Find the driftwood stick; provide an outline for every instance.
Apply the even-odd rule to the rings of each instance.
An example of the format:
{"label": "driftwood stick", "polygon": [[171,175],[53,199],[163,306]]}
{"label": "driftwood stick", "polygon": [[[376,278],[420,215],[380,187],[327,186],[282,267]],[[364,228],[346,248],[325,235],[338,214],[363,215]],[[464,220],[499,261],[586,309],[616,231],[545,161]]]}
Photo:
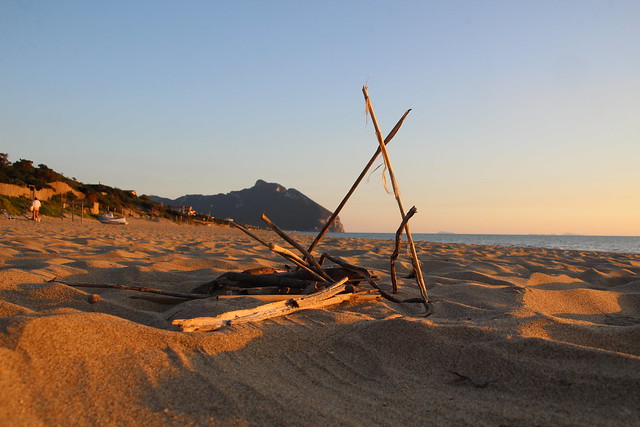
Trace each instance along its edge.
{"label": "driftwood stick", "polygon": [[[403,220],[406,215],[400,195],[398,186],[388,153],[382,137],[376,116],[369,97],[367,87],[364,85],[362,90],[364,95],[367,110],[371,117],[384,161],[389,173],[393,188],[395,197]],[[416,273],[416,278],[427,312],[429,311],[427,290],[420,264],[415,247],[415,244],[407,222],[405,225],[405,230],[407,237],[408,245],[410,249],[412,262]]]}
{"label": "driftwood stick", "polygon": [[[205,295],[214,296],[225,294],[255,295],[270,294],[280,294],[303,293],[303,288],[296,286],[263,286],[259,284],[243,282],[238,282],[225,277],[221,277],[215,280],[218,287],[210,292],[206,292]],[[324,288],[327,284],[319,285],[318,288]]]}
{"label": "driftwood stick", "polygon": [[218,300],[224,300],[242,298],[250,298],[258,300],[267,302],[284,301],[294,298],[302,296],[301,294],[270,294],[268,295],[221,295],[214,297]]}
{"label": "driftwood stick", "polygon": [[364,268],[352,265],[343,260],[325,252],[322,256],[343,267],[351,270],[363,276],[367,280],[370,285],[380,292],[383,297],[393,302],[399,303],[401,301],[384,291],[380,287],[373,279],[369,271]]}
{"label": "driftwood stick", "polygon": [[[272,295],[221,295],[214,298],[221,300],[243,298],[251,298],[262,301],[274,302],[275,301],[285,301],[293,298],[297,298],[307,296],[300,294],[276,294]],[[349,301],[355,302],[364,301],[373,301],[378,300],[382,297],[378,294],[355,293],[351,294],[344,294],[350,296]]]}
{"label": "driftwood stick", "polygon": [[[227,291],[231,291],[235,288],[249,288],[255,288],[261,285],[268,285],[272,283],[276,286],[295,288],[303,287],[305,289],[302,293],[311,293],[306,291],[306,289],[313,291],[324,288],[328,285],[346,276],[349,278],[349,283],[355,286],[365,279],[361,273],[338,266],[323,269],[324,273],[333,279],[332,282],[328,282],[311,270],[307,271],[301,270],[296,271],[278,272],[273,268],[269,268],[261,267],[257,269],[246,270],[241,273],[235,272],[227,272],[204,284],[199,286],[192,290],[193,293],[204,294],[209,295]],[[265,274],[254,274],[261,271],[265,271]],[[282,293],[280,292],[261,292],[264,293]]]}
{"label": "driftwood stick", "polygon": [[209,296],[205,295],[185,293],[173,292],[165,291],[158,289],[135,286],[131,286],[118,284],[100,284],[78,283],[68,283],[55,278],[48,281],[48,282],[60,283],[69,286],[78,287],[95,288],[118,289],[133,291],[154,293],[157,294],[188,299],[200,299],[209,298]]}
{"label": "driftwood stick", "polygon": [[[376,151],[358,177],[346,195],[327,221],[307,250],[308,252],[312,252],[313,250],[327,232],[331,225],[335,220],[347,202],[366,175],[369,170],[381,152],[380,147],[378,147]],[[411,109],[409,109],[404,114],[384,140],[385,145],[389,143],[397,133]]]}
{"label": "driftwood stick", "polygon": [[306,288],[302,290],[301,294],[306,295],[308,295],[316,292],[326,287],[320,284],[316,285],[311,285]]}
{"label": "driftwood stick", "polygon": [[[211,297],[217,300],[226,300],[242,298],[251,298],[256,300],[268,302],[283,301],[294,298],[305,296],[304,294],[240,294],[238,295],[222,295]],[[129,299],[144,300],[166,305],[176,305],[186,301],[184,298],[148,295],[131,295]],[[353,302],[368,301],[376,301],[382,297],[378,294],[358,293],[350,294],[349,301]]]}
{"label": "driftwood stick", "polygon": [[[364,279],[364,277],[357,273],[355,273],[351,270],[338,266],[332,266],[323,268],[324,273],[331,277],[335,281],[340,279],[345,276],[349,277],[350,281],[360,281]],[[287,271],[289,272],[279,273],[277,274],[280,276],[304,280],[312,280],[308,272],[304,271]]]}
{"label": "driftwood stick", "polygon": [[233,223],[235,227],[265,246],[274,252],[278,254],[287,260],[295,264],[299,267],[310,273],[320,280],[326,282],[330,282],[329,279],[315,272],[307,266],[305,262],[299,257],[292,252],[286,249],[272,243],[267,242],[237,223]]}
{"label": "driftwood stick", "polygon": [[300,252],[314,270],[323,277],[329,281],[332,279],[325,274],[324,273],[320,265],[315,259],[308,251],[292,238],[281,229],[274,223],[263,213],[261,217],[264,222],[275,232],[283,239],[290,244]]}
{"label": "driftwood stick", "polygon": [[238,223],[232,222],[233,226],[233,227],[237,228],[260,243],[267,247],[269,247],[269,243],[265,241]]}
{"label": "driftwood stick", "polygon": [[269,243],[268,248],[272,250],[272,251],[297,264],[297,265],[301,264],[306,265],[305,261],[296,254],[289,250],[278,245],[274,243]]}
{"label": "driftwood stick", "polygon": [[320,283],[317,281],[296,279],[284,277],[280,275],[255,275],[239,273],[227,272],[226,277],[231,280],[250,284],[254,286],[258,285],[269,286],[304,288],[311,285],[312,287]]}
{"label": "driftwood stick", "polygon": [[175,319],[172,324],[178,326],[185,332],[202,332],[215,330],[228,325],[262,320],[285,315],[304,309],[321,308],[348,300],[352,297],[352,294],[336,295],[345,290],[347,277],[326,289],[311,295],[294,298],[262,305],[252,309],[241,310],[224,313],[216,317],[204,317],[189,319]]}
{"label": "driftwood stick", "polygon": [[401,243],[401,239],[403,231],[409,219],[418,211],[414,205],[405,216],[400,225],[396,233],[395,240],[395,248],[393,253],[390,258],[390,272],[392,284],[392,291],[395,295],[398,292],[395,262],[399,255]]}
{"label": "driftwood stick", "polygon": [[243,287],[230,285],[225,288],[225,293],[219,295],[256,295],[279,294],[283,294],[300,293],[300,288],[295,288],[295,292],[291,292],[292,288],[276,286],[261,286]]}
{"label": "driftwood stick", "polygon": [[323,282],[331,282],[330,278],[325,274],[321,275],[312,269],[305,263],[303,259],[299,257],[294,253],[285,248],[283,248],[278,245],[272,243],[268,245],[271,250],[287,259],[310,274],[315,278]]}
{"label": "driftwood stick", "polygon": [[256,275],[271,274],[276,273],[280,274],[281,273],[286,273],[290,272],[290,269],[284,268],[269,267],[265,266],[260,266],[262,267],[258,267],[252,268],[242,271],[242,273]]}
{"label": "driftwood stick", "polygon": [[333,262],[348,270],[354,271],[354,272],[368,280],[371,276],[370,272],[366,269],[362,267],[356,266],[348,263],[342,259],[336,256],[334,256],[328,253],[323,253],[321,257],[328,259]]}

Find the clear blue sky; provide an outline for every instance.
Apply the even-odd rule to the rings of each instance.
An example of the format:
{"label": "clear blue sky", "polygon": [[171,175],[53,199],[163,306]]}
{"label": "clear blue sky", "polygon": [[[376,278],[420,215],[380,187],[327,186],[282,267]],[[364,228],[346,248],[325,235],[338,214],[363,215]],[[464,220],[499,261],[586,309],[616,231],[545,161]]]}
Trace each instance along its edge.
{"label": "clear blue sky", "polygon": [[[414,109],[389,148],[406,207],[418,206],[413,232],[506,233],[564,233],[640,235],[640,1],[448,1],[26,1],[0,0],[0,152],[8,152],[11,161],[30,159],[88,183],[100,183],[172,198],[185,194],[213,194],[250,187],[258,178],[298,189],[332,211],[376,148],[372,124],[365,116],[361,87],[366,83],[385,135],[408,107]],[[384,192],[379,169],[361,188],[341,216],[348,231],[395,231],[400,220],[394,198]]]}

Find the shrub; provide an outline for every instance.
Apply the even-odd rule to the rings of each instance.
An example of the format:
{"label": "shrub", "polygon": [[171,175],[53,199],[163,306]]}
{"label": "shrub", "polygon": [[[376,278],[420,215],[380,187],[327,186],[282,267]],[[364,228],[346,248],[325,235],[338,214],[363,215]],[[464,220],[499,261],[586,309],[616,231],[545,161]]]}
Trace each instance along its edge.
{"label": "shrub", "polygon": [[17,215],[21,212],[16,208],[12,202],[9,197],[4,196],[0,195],[0,209],[2,209],[6,210],[8,214],[13,215]]}

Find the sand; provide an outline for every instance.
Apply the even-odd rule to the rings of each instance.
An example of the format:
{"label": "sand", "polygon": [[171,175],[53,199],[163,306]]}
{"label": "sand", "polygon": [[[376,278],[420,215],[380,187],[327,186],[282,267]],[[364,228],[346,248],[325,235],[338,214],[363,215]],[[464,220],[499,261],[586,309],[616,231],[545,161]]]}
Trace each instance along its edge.
{"label": "sand", "polygon": [[[386,301],[347,303],[320,310],[301,311],[288,316],[229,327],[214,332],[190,334],[172,329],[172,319],[214,315],[260,304],[251,298],[191,301],[172,306],[129,297],[140,293],[119,290],[76,288],[47,281],[55,277],[68,282],[118,283],[187,292],[224,272],[283,264],[278,257],[234,229],[134,220],[127,226],[103,225],[91,220],[83,223],[46,218],[41,223],[19,220],[0,220],[0,419],[3,425],[422,425],[640,425],[640,255],[426,243],[417,243],[435,313],[425,319],[420,304],[398,304]],[[320,249],[379,272],[381,284],[389,291],[388,258],[393,249],[392,242],[326,238]],[[412,279],[400,279],[400,299],[420,296]],[[398,264],[404,275],[410,266],[405,255]],[[267,239],[278,243],[278,237],[260,232]],[[88,302],[93,293],[100,297],[97,303]],[[299,236],[300,241],[309,243],[309,236]]]}

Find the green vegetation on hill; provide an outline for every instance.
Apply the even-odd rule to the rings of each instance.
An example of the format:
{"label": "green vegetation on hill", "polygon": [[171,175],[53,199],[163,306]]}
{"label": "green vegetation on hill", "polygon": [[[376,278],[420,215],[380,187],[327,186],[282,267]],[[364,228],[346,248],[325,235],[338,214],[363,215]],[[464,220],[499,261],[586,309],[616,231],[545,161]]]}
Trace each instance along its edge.
{"label": "green vegetation on hill", "polygon": [[[8,214],[18,216],[28,212],[28,209],[32,201],[24,197],[13,197],[2,195],[0,195],[0,210],[6,210]],[[62,216],[62,209],[60,201],[60,196],[56,196],[51,200],[41,205],[40,213],[45,216],[60,217]]]}
{"label": "green vegetation on hill", "polygon": [[[132,191],[127,191],[101,184],[84,184],[74,179],[70,179],[42,164],[34,168],[32,160],[21,159],[13,163],[9,161],[8,153],[0,153],[0,182],[21,186],[34,186],[36,190],[51,188],[50,183],[58,181],[68,184],[71,188],[84,194],[86,202],[85,207],[89,207],[95,202],[99,202],[101,211],[124,212],[129,212],[139,216],[168,218],[178,222],[203,221],[207,218],[201,215],[189,217],[181,212],[169,209],[161,204],[155,202],[145,195],[138,196]],[[46,216],[62,217],[62,203],[63,197],[67,205],[76,200],[76,196],[71,192],[63,195],[56,195],[42,204],[41,213]],[[0,210],[5,209],[10,215],[19,215],[27,211],[31,201],[24,197],[12,197],[0,194]]]}
{"label": "green vegetation on hill", "polygon": [[75,189],[79,184],[75,181],[67,178],[51,169],[44,164],[40,164],[36,167],[33,166],[33,162],[30,160],[21,159],[13,163],[10,162],[6,153],[0,153],[0,182],[22,186],[34,186],[36,190],[50,187],[48,183],[59,181],[64,182]]}

